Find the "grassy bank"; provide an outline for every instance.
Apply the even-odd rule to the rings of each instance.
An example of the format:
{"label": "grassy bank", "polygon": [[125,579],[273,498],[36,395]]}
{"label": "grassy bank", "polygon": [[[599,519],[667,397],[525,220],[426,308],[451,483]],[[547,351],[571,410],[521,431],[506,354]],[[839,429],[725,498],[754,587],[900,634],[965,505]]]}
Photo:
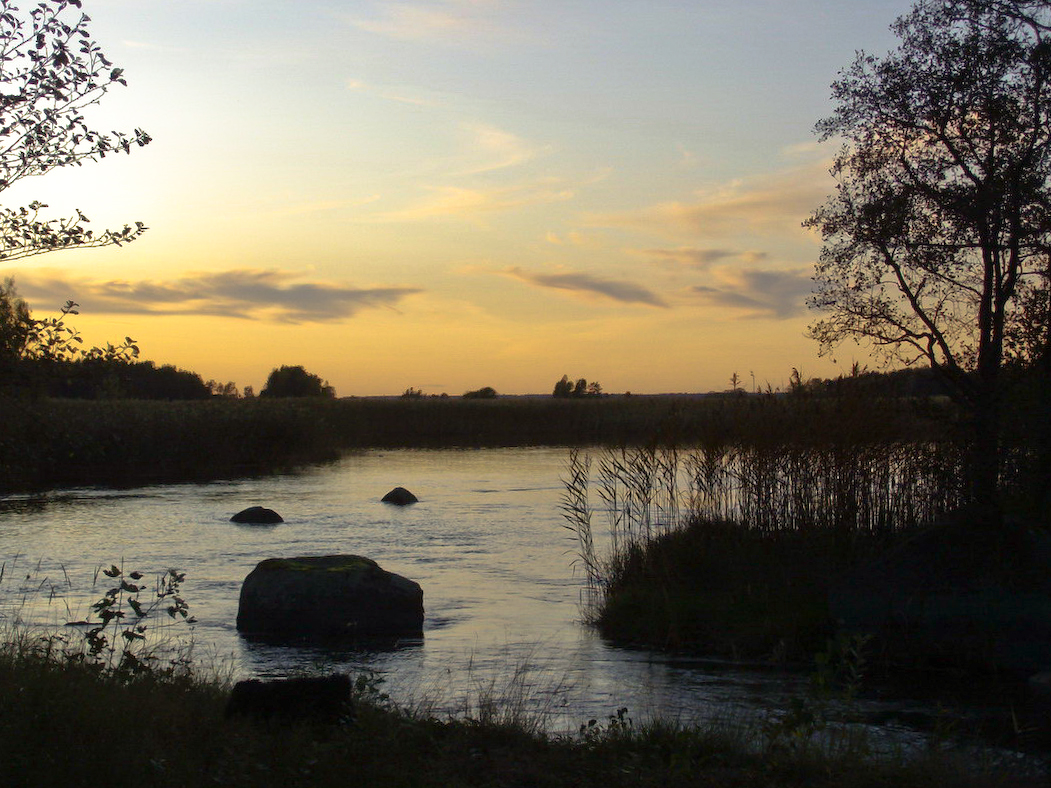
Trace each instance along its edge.
{"label": "grassy bank", "polygon": [[553,786],[858,786],[961,786],[1026,785],[1016,774],[972,770],[934,752],[907,762],[893,758],[874,761],[860,744],[830,748],[810,741],[792,724],[771,725],[765,732],[689,727],[665,723],[635,725],[624,713],[587,725],[576,735],[544,735],[521,720],[511,721],[497,712],[475,718],[443,719],[390,705],[369,681],[357,681],[355,720],[335,726],[259,722],[244,718],[224,719],[223,709],[230,688],[223,681],[198,679],[190,672],[153,672],[130,677],[83,662],[44,654],[25,637],[0,648],[0,781],[7,786],[187,785],[276,786]]}
{"label": "grassy bank", "polygon": [[602,635],[615,641],[691,651],[727,657],[797,662],[810,659],[836,631],[827,604],[828,583],[839,563],[835,541],[829,533],[817,538],[797,532],[760,534],[733,523],[698,521],[684,528],[661,535],[644,547],[634,547],[617,559],[618,566],[608,579],[601,602],[591,614]]}
{"label": "grassy bank", "polygon": [[909,400],[870,402],[864,407],[830,400],[771,397],[653,397],[635,396],[572,400],[544,397],[485,400],[445,399],[267,399],[166,402],[160,401],[11,399],[0,402],[0,493],[81,484],[131,485],[156,481],[204,480],[276,472],[337,457],[342,450],[377,447],[592,446],[639,445],[649,443],[711,443],[767,441],[771,435],[823,435],[862,414],[870,432],[919,440],[944,436],[945,430],[929,404]]}

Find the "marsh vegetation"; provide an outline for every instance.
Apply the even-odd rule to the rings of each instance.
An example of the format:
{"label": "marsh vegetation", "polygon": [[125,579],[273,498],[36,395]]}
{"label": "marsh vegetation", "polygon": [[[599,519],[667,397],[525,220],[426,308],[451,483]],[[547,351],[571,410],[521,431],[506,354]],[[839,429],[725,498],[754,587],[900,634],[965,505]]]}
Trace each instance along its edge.
{"label": "marsh vegetation", "polygon": [[79,484],[136,484],[160,481],[203,480],[286,470],[306,463],[328,461],[351,449],[404,447],[607,446],[728,441],[735,435],[746,441],[766,435],[842,434],[844,447],[856,431],[910,441],[944,439],[951,428],[944,423],[945,407],[925,400],[855,400],[773,397],[613,397],[570,399],[535,397],[485,399],[441,398],[263,398],[190,401],[80,400],[10,398],[0,401],[5,423],[0,436],[0,492]]}

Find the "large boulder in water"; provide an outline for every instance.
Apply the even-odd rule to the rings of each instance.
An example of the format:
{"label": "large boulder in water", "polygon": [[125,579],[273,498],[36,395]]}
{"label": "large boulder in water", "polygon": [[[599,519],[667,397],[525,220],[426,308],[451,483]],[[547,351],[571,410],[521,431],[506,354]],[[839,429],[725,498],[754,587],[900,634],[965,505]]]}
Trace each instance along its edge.
{"label": "large boulder in water", "polygon": [[402,487],[396,487],[386,494],[381,500],[386,503],[390,503],[402,506],[418,502],[418,498],[413,493]]}
{"label": "large boulder in water", "polygon": [[889,660],[920,667],[943,666],[1001,670],[1023,677],[1051,669],[1051,534],[1015,518],[1002,519],[978,510],[961,510],[903,543],[889,553],[853,571],[833,586],[829,596],[830,612],[844,630],[875,636],[877,649]]}
{"label": "large boulder in water", "polygon": [[250,507],[239,512],[231,517],[231,522],[253,524],[267,524],[284,523],[283,518],[274,510],[257,505]]}
{"label": "large boulder in water", "polygon": [[331,555],[315,557],[274,558],[261,561],[243,581],[236,624],[238,630],[247,635],[276,640],[337,641],[374,638],[417,637],[421,635],[424,616],[422,588],[416,582],[384,570],[372,559],[354,555]]}

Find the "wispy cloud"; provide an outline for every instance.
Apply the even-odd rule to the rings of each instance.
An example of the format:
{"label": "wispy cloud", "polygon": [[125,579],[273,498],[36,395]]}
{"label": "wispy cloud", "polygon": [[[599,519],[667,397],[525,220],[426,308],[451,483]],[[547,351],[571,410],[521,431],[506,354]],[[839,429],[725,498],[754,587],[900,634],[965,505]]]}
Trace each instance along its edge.
{"label": "wispy cloud", "polygon": [[219,272],[195,273],[167,281],[93,280],[45,270],[18,274],[18,289],[35,305],[60,304],[69,299],[77,301],[85,312],[96,314],[205,315],[255,320],[265,319],[288,323],[334,322],[351,317],[363,309],[393,307],[405,297],[423,291],[409,287],[387,287],[359,288],[331,282],[303,281],[300,274],[274,270],[242,269]]}
{"label": "wispy cloud", "polygon": [[622,303],[639,304],[667,308],[668,304],[659,296],[642,285],[622,280],[612,280],[585,273],[560,273],[548,274],[525,271],[518,267],[507,268],[503,273],[514,278],[535,286],[566,291],[576,295],[605,297]]}
{"label": "wispy cloud", "polygon": [[595,236],[574,230],[560,234],[550,231],[545,234],[545,239],[547,243],[557,246],[588,247],[596,247],[601,245],[600,240]]}
{"label": "wispy cloud", "polygon": [[458,44],[469,40],[484,41],[508,33],[495,21],[494,12],[502,5],[494,0],[435,0],[429,3],[411,2],[385,2],[379,5],[377,14],[370,18],[353,17],[348,20],[361,30],[401,40],[430,42],[446,44]]}
{"label": "wispy cloud", "polygon": [[382,99],[417,107],[432,107],[440,104],[437,100],[416,95],[411,95],[408,89],[373,85],[358,79],[350,78],[346,80],[346,85],[349,90],[376,96]]}
{"label": "wispy cloud", "polygon": [[658,248],[639,250],[635,253],[658,261],[675,263],[679,265],[702,269],[707,268],[713,264],[725,260],[738,260],[745,263],[753,264],[764,260],[768,257],[767,253],[759,251],[743,251],[721,248],[676,247],[678,248]]}
{"label": "wispy cloud", "polygon": [[699,159],[697,155],[693,150],[689,149],[681,143],[676,143],[676,147],[679,157],[679,163],[682,168],[695,168],[699,163]]}
{"label": "wispy cloud", "polygon": [[694,286],[690,291],[708,304],[743,311],[746,318],[769,318],[783,320],[805,313],[805,301],[812,291],[811,268],[783,269],[744,269],[727,266],[713,270],[716,282],[714,286]]}
{"label": "wispy cloud", "polygon": [[318,213],[322,213],[363,206],[377,201],[382,198],[376,193],[363,198],[348,200],[321,200],[291,204],[275,210],[272,215],[281,216],[299,216]]}
{"label": "wispy cloud", "polygon": [[697,192],[693,200],[664,202],[632,211],[591,215],[586,219],[591,226],[621,227],[672,236],[716,237],[742,231],[760,232],[802,232],[799,225],[825,199],[831,188],[826,165],[819,162],[767,176],[734,181],[709,190]]}
{"label": "wispy cloud", "polygon": [[529,205],[559,202],[573,199],[575,192],[556,179],[543,179],[537,182],[490,188],[474,188],[450,186],[430,187],[431,196],[405,209],[374,215],[376,219],[382,221],[411,221],[455,217],[468,219],[491,213],[505,211]]}
{"label": "wispy cloud", "polygon": [[484,158],[483,162],[456,175],[473,175],[520,165],[530,160],[547,149],[532,145],[515,134],[487,123],[464,123],[460,126],[469,136],[469,148],[474,155],[479,155]]}
{"label": "wispy cloud", "polygon": [[133,40],[123,40],[122,43],[127,48],[149,51],[172,53],[184,53],[188,51],[185,47],[180,47],[165,45]]}

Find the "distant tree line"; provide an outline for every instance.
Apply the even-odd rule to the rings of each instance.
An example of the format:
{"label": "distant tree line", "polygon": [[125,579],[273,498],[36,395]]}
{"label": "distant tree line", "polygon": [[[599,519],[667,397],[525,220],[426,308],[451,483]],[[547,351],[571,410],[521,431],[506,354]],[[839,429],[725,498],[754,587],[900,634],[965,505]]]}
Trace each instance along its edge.
{"label": "distant tree line", "polygon": [[561,379],[555,384],[552,396],[556,398],[567,398],[598,397],[602,395],[602,387],[596,380],[590,383],[584,378],[580,378],[574,382],[569,379],[568,375],[563,375]]}
{"label": "distant tree line", "polygon": [[34,319],[28,304],[18,295],[13,278],[0,283],[0,393],[90,399],[120,397],[144,399],[197,399],[209,397],[212,392],[197,374],[166,365],[158,368],[152,361],[137,361],[139,349],[134,340],[127,336],[120,344],[85,348],[77,330],[67,324],[68,316],[78,314],[76,302],[68,301],[55,318]]}
{"label": "distant tree line", "polygon": [[198,374],[169,365],[156,366],[153,361],[116,361],[80,359],[53,363],[34,361],[23,362],[17,381],[27,383],[29,390],[52,397],[78,399],[120,398],[164,400],[184,400],[205,399],[212,396],[212,391]]}
{"label": "distant tree line", "polygon": [[[156,400],[192,400],[218,397],[230,399],[255,396],[252,387],[246,385],[242,394],[234,382],[204,381],[199,374],[169,365],[158,366],[152,361],[138,361],[139,346],[128,336],[120,344],[86,348],[78,331],[66,322],[69,316],[78,314],[77,303],[68,300],[57,317],[38,319],[33,317],[29,305],[19,295],[12,278],[0,282],[0,396],[40,396],[74,399],[122,398]],[[260,396],[268,397],[335,397],[334,387],[300,366],[283,366],[272,371]]]}

